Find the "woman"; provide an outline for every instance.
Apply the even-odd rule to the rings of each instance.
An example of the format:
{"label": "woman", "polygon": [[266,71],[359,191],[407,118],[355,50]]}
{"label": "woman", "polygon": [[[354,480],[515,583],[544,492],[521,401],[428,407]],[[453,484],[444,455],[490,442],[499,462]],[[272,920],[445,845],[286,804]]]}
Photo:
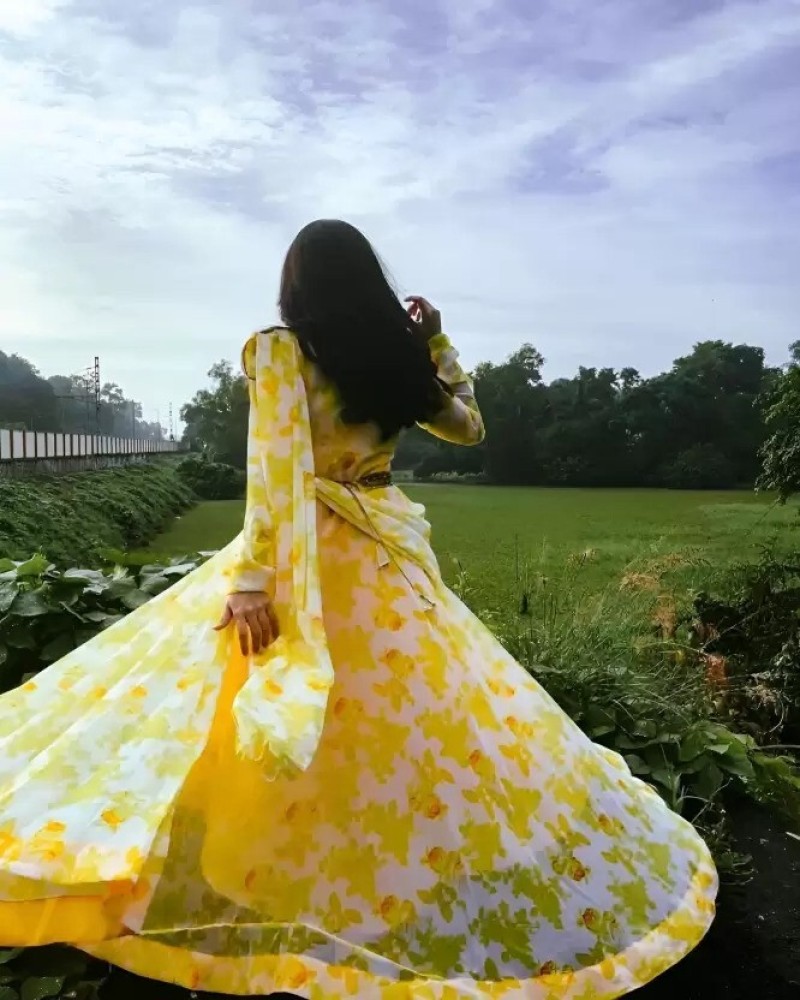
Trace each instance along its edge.
{"label": "woman", "polygon": [[[527,998],[531,1000],[609,1000],[632,991],[674,964],[699,942],[713,918],[717,874],[702,840],[612,753],[591,743],[441,582],[422,509],[391,485],[389,470],[399,431],[416,423],[452,443],[478,444],[484,432],[470,384],[432,306],[420,297],[401,307],[365,237],[343,222],[316,222],[298,234],[284,265],[279,306],[287,329],[268,330],[250,339],[243,355],[251,393],[247,514],[242,537],[181,583],[0,702],[0,942],[19,945],[63,940],[142,975],[202,990],[244,995],[287,991],[304,998]],[[226,609],[216,632],[210,623],[220,604]]]}

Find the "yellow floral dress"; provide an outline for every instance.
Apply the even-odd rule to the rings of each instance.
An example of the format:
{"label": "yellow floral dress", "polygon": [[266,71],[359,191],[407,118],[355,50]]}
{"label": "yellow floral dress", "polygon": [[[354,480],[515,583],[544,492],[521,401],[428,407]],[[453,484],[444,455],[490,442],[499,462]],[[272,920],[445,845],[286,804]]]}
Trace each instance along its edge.
{"label": "yellow floral dress", "polygon": [[[592,744],[441,581],[422,508],[391,486],[366,490],[356,483],[390,468],[394,442],[382,443],[373,429],[342,424],[334,391],[303,357],[292,334],[278,329],[254,336],[245,349],[252,395],[247,512],[244,533],[194,574],[0,701],[0,945],[27,945],[64,940],[139,974],[201,990],[246,995],[286,991],[308,1000],[452,1000],[489,997],[525,1000],[609,1000],[634,990],[679,960],[700,941],[713,918],[717,879],[706,845],[615,754]],[[213,632],[225,594],[233,588],[270,590],[282,621],[282,639],[264,654],[245,660],[231,635]],[[452,441],[475,444],[484,432],[468,381],[446,336],[430,347],[455,396],[430,431]]]}

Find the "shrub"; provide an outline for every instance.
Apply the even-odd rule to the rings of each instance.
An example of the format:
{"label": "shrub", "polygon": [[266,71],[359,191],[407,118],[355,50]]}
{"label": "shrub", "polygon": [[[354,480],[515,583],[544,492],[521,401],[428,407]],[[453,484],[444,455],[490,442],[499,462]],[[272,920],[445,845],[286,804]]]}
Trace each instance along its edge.
{"label": "shrub", "polygon": [[758,565],[736,567],[712,594],[703,592],[695,598],[689,623],[693,641],[706,665],[708,676],[717,690],[717,710],[725,719],[765,743],[800,743],[800,553],[780,559],[766,552]]}
{"label": "shrub", "polygon": [[676,489],[725,489],[735,485],[736,478],[734,468],[730,460],[715,447],[707,444],[698,444],[681,453],[668,465],[661,469],[659,478],[666,487]]}
{"label": "shrub", "polygon": [[777,492],[780,502],[784,503],[793,495],[800,493],[800,342],[792,346],[796,361],[783,375],[765,401],[767,406],[766,425],[769,436],[760,453],[763,464],[763,471],[758,484],[760,489]]}
{"label": "shrub", "polygon": [[173,464],[153,463],[58,477],[0,480],[0,557],[25,560],[32,551],[42,551],[57,565],[66,566],[72,563],[98,565],[104,550],[143,546],[163,529],[172,518],[192,503],[193,495],[178,475]]}
{"label": "shrub", "polygon": [[42,556],[38,555],[22,563],[0,559],[0,693],[11,689],[21,683],[24,678],[45,668],[146,602],[197,567],[202,557],[173,561],[165,565],[109,566],[103,569],[74,568],[66,570],[59,569]]}
{"label": "shrub", "polygon": [[107,975],[107,966],[77,951],[68,948],[53,946],[49,947],[22,949],[0,949],[0,1000],[43,1000],[47,998],[62,998],[66,1000],[96,1000],[100,995],[100,988]]}
{"label": "shrub", "polygon": [[202,456],[190,455],[178,464],[177,471],[186,486],[192,490],[195,495],[204,500],[219,500],[238,499],[244,496],[246,485],[246,473],[232,466],[212,461]]}
{"label": "shrub", "polygon": [[[619,753],[637,777],[653,785],[672,808],[700,826],[725,863],[725,838],[721,836],[727,793],[736,791],[757,801],[778,804],[794,823],[800,824],[800,775],[791,760],[764,749],[767,732],[743,732],[731,727],[731,717],[721,711],[704,652],[692,646],[691,616],[659,587],[656,573],[628,573],[620,586],[589,597],[573,577],[581,568],[578,560],[557,579],[529,573],[520,581],[522,592],[513,611],[489,616],[474,606],[474,595],[462,574],[456,589],[492,628],[504,644],[592,740]],[[648,587],[637,587],[638,580],[647,580]]]}

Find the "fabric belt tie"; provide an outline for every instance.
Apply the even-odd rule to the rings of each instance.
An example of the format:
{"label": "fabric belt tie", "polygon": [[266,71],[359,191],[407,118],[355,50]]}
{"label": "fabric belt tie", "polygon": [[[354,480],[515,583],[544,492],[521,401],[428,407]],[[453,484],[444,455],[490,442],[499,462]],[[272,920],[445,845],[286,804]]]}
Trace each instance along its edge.
{"label": "fabric belt tie", "polygon": [[[398,536],[397,530],[382,530],[377,522],[384,519],[379,509],[370,510],[371,505],[362,494],[394,486],[391,472],[382,472],[368,475],[357,480],[346,482],[317,477],[317,498],[376,542],[378,549],[378,567],[382,569],[393,564],[427,611],[436,606],[434,581],[439,569],[434,560],[433,564],[408,549],[405,538]],[[403,564],[406,559],[424,571],[425,582],[414,582]],[[359,515],[358,522],[351,516],[354,512],[342,503],[342,492],[351,499]],[[419,543],[420,537],[415,531],[406,535],[411,541]],[[433,558],[427,542],[422,549]]]}

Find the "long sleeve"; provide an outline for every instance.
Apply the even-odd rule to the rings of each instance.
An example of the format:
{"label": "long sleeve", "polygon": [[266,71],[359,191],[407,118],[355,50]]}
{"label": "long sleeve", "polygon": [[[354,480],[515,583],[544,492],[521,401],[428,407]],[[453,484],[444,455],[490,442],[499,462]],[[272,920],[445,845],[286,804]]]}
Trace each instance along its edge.
{"label": "long sleeve", "polygon": [[429,344],[432,358],[437,366],[438,377],[452,390],[452,397],[448,397],[442,410],[431,422],[420,425],[424,430],[447,442],[460,445],[478,445],[484,440],[485,432],[482,417],[474,394],[472,380],[460,365],[457,351],[444,333],[432,338]]}
{"label": "long sleeve", "polygon": [[257,397],[258,385],[255,369],[256,344],[254,338],[246,345],[243,355],[243,365],[249,380],[250,409],[249,420],[246,507],[244,526],[240,539],[240,553],[232,575],[230,592],[266,592],[273,596],[275,581],[275,540],[272,515],[264,468],[264,450],[268,445],[258,437]]}

